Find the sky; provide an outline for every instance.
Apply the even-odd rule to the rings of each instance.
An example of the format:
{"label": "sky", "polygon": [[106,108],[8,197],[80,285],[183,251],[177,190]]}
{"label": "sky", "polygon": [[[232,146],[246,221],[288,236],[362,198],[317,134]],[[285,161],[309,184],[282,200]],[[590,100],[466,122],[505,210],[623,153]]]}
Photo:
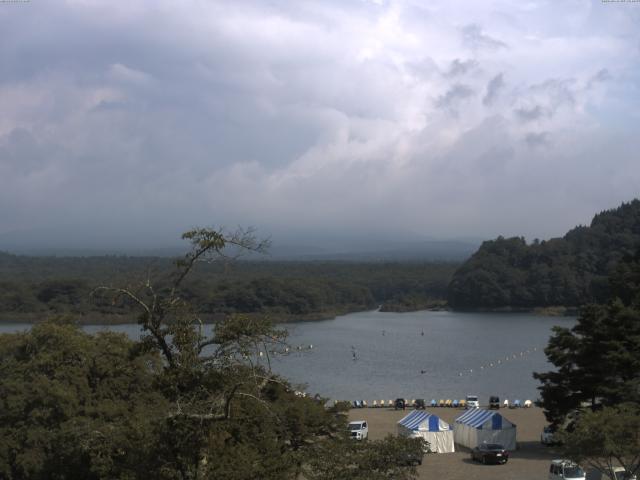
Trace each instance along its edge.
{"label": "sky", "polygon": [[396,238],[493,238],[499,235],[547,238],[564,234],[571,227],[589,222],[593,214],[637,197],[640,184],[640,3],[595,1],[309,0],[155,0],[151,1],[35,0],[0,3],[0,236],[87,246],[117,242],[162,246],[192,226],[253,226],[276,241],[333,236]]}

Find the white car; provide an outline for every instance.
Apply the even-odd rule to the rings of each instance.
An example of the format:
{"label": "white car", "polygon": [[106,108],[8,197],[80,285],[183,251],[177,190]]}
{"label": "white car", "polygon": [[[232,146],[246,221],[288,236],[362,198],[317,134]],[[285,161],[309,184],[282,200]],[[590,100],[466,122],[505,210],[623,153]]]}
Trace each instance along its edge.
{"label": "white car", "polygon": [[480,407],[479,403],[478,396],[474,395],[467,395],[466,400],[466,408],[478,408]]}
{"label": "white car", "polygon": [[551,461],[548,479],[551,480],[586,480],[586,475],[583,469],[578,465],[570,460],[562,459],[556,459]]}
{"label": "white car", "polygon": [[616,478],[616,480],[636,480],[636,475],[631,474],[626,471],[624,467],[613,467],[613,471]]}
{"label": "white car", "polygon": [[350,438],[357,440],[365,440],[368,436],[368,426],[367,422],[363,420],[353,421],[348,424],[348,429],[350,433]]}
{"label": "white car", "polygon": [[[616,466],[618,467],[613,467],[614,480],[636,480],[636,475],[631,474],[626,471],[624,467]],[[593,470],[592,480],[601,480],[604,478],[610,478],[607,476],[605,477],[601,471]]]}

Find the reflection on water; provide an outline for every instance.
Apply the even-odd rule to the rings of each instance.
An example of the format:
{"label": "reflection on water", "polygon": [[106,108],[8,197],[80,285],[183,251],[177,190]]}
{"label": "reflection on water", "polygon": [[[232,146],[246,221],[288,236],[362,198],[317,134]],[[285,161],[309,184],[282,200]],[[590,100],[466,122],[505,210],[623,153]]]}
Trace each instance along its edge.
{"label": "reflection on water", "polygon": [[[285,325],[290,333],[289,342],[293,347],[290,354],[272,359],[272,367],[294,383],[306,382],[309,392],[335,399],[389,400],[397,397],[434,399],[463,398],[468,394],[478,394],[485,403],[490,395],[520,400],[537,398],[537,383],[532,377],[532,371],[544,371],[550,368],[543,353],[553,325],[571,326],[575,319],[542,317],[526,314],[509,314],[438,312],[424,312],[406,313],[360,312],[321,322],[309,322]],[[137,325],[121,325],[108,328],[126,333],[136,339],[141,332]],[[26,324],[1,324],[0,333],[28,328]],[[107,328],[100,326],[86,326],[85,330],[92,333]],[[301,350],[295,349],[298,345],[308,347]]]}

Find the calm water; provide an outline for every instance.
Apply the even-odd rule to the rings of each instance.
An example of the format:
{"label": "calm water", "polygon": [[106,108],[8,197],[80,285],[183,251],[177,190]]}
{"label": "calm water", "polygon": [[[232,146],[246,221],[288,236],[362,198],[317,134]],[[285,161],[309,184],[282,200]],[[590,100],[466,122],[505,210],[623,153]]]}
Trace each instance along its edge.
{"label": "calm water", "polygon": [[[537,398],[537,383],[532,377],[532,371],[544,371],[550,368],[543,353],[553,325],[572,326],[574,319],[541,317],[525,314],[490,314],[424,311],[408,313],[363,312],[342,316],[333,320],[285,325],[290,333],[289,342],[293,348],[291,354],[275,358],[272,363],[274,369],[295,383],[306,382],[309,391],[333,399],[389,400],[397,397],[434,399],[463,398],[468,394],[478,394],[484,402],[491,395],[520,400]],[[138,325],[121,325],[108,328],[125,332],[133,338],[139,337]],[[1,324],[0,332],[9,332],[29,328],[27,324]],[[87,326],[86,331],[95,332],[107,327]],[[298,351],[295,347],[311,345],[314,349]]]}

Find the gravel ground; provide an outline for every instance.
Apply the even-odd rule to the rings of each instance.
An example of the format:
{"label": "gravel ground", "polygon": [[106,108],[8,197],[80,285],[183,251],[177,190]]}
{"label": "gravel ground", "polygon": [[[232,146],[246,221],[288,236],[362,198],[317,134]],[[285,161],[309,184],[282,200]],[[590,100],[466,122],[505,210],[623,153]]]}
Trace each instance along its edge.
{"label": "gravel ground", "polygon": [[[423,464],[417,468],[421,479],[471,480],[532,480],[547,479],[551,459],[560,457],[555,447],[546,447],[540,444],[540,434],[546,423],[542,410],[535,407],[525,409],[501,409],[501,414],[517,426],[517,437],[518,449],[510,453],[509,461],[504,465],[485,465],[471,461],[468,449],[456,445],[456,453],[425,455]],[[400,411],[385,408],[352,409],[349,414],[349,420],[366,420],[369,424],[369,438],[376,440],[397,432],[396,423],[412,410]],[[463,409],[443,408],[426,409],[435,414],[445,421],[453,425],[453,420],[462,413]]]}

